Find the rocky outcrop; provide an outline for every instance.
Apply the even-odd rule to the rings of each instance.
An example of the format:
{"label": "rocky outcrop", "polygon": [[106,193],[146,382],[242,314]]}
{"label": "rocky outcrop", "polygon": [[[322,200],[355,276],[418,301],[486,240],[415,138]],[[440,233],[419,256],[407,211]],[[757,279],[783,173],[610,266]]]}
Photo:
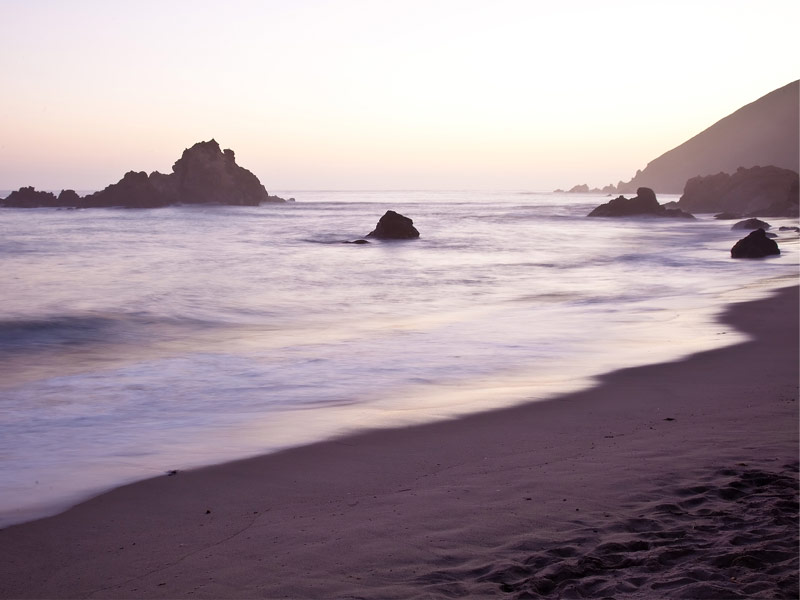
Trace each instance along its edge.
{"label": "rocky outcrop", "polygon": [[374,230],[365,236],[380,239],[414,239],[420,236],[419,232],[413,225],[413,220],[394,211],[389,210],[379,220]]}
{"label": "rocky outcrop", "polygon": [[740,240],[731,248],[731,258],[760,258],[772,255],[779,255],[780,251],[776,242],[768,237],[764,229],[756,229]]}
{"label": "rocky outcrop", "polygon": [[611,184],[602,188],[591,188],[586,184],[578,184],[566,191],[561,189],[554,190],[554,193],[601,193],[610,194],[616,191],[615,185]]}
{"label": "rocky outcrop", "polygon": [[23,187],[16,191],[14,191],[2,201],[2,204],[9,207],[26,208],[49,207],[59,206],[57,197],[53,193],[44,191],[37,191],[33,186]]}
{"label": "rocky outcrop", "polygon": [[13,193],[1,203],[6,206],[30,207],[34,206],[155,208],[175,204],[219,204],[252,206],[267,202],[284,202],[282,198],[270,195],[254,174],[236,164],[234,152],[230,149],[222,150],[214,139],[207,142],[200,142],[185,150],[180,158],[173,166],[171,174],[153,173],[130,171],[118,182],[110,185],[100,191],[81,198],[72,190],[64,190],[57,198],[49,192],[37,192],[31,188],[23,188]]}
{"label": "rocky outcrop", "polygon": [[798,172],[773,166],[762,167],[740,168],[732,175],[725,173],[692,178],[688,180],[678,204],[682,209],[696,213],[709,213],[722,212],[748,216],[758,216],[787,217],[798,216]]}
{"label": "rocky outcrop", "polygon": [[659,204],[655,194],[651,188],[638,188],[636,197],[628,199],[623,196],[614,199],[593,209],[587,216],[594,217],[622,217],[645,216],[694,219],[694,216],[679,209],[669,209]]}
{"label": "rocky outcrop", "polygon": [[[799,96],[800,84],[796,80],[739,109],[687,141],[650,162],[645,169],[641,170],[628,182],[618,182],[616,193],[630,193],[638,187],[645,186],[655,189],[660,193],[681,193],[687,180],[699,175],[708,175],[721,172],[733,173],[740,167],[772,165],[786,169],[796,169],[800,161],[800,153],[798,136],[800,107]],[[692,207],[686,207],[691,212],[713,212],[717,209],[700,211]]]}
{"label": "rocky outcrop", "polygon": [[762,229],[767,230],[771,228],[770,224],[756,218],[750,218],[736,223],[730,228],[733,230],[749,230]]}

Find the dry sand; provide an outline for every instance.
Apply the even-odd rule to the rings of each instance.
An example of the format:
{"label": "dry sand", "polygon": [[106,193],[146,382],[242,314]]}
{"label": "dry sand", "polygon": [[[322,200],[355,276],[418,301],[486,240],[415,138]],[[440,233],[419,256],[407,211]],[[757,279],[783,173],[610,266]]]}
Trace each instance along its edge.
{"label": "dry sand", "polygon": [[254,459],[162,477],[116,489],[57,516],[0,530],[0,597],[71,598],[440,598],[456,596],[634,598],[798,598],[798,289],[793,286],[768,299],[732,306],[720,324],[720,334],[733,325],[755,336],[752,341],[667,364],[623,370],[603,377],[596,388],[561,398],[425,426],[370,432]]}

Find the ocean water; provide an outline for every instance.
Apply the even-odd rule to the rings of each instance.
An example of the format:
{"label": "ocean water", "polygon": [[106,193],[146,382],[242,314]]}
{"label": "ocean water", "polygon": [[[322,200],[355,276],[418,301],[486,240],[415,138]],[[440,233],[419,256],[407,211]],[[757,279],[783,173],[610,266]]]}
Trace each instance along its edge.
{"label": "ocean water", "polygon": [[[590,209],[608,199],[601,196],[502,191],[400,191],[396,192],[284,191],[295,203],[257,207],[189,206],[149,210],[0,209],[0,526],[53,513],[110,487],[163,473],[273,451],[362,429],[424,422],[557,395],[591,385],[594,376],[617,368],[670,360],[744,339],[742,335],[713,321],[728,302],[755,297],[798,280],[798,236],[788,231],[780,234],[781,257],[752,261],[730,260],[729,249],[743,234],[706,214],[697,220],[585,219]],[[419,240],[351,245],[340,242],[364,237],[388,208],[411,217],[423,236]],[[772,225],[797,225],[777,218]]]}

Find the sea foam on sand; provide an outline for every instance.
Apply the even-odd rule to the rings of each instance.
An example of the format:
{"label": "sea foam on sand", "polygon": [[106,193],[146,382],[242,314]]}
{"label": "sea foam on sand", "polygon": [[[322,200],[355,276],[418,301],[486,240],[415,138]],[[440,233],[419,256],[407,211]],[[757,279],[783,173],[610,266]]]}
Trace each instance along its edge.
{"label": "sea foam on sand", "polygon": [[57,516],[0,530],[0,597],[273,598],[557,597],[796,598],[798,594],[798,288],[792,286],[767,299],[732,305],[722,320],[751,335],[751,341],[694,355],[676,362],[621,370],[602,377],[596,387],[560,398],[427,425],[363,433],[248,460],[160,477],[111,491]]}

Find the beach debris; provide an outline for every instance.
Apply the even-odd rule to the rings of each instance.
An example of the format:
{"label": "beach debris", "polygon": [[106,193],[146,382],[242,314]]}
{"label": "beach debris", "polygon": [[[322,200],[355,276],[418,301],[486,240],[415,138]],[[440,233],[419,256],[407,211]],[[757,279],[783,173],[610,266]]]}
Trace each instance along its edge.
{"label": "beach debris", "polygon": [[768,237],[764,229],[759,228],[749,233],[746,237],[739,240],[731,249],[731,258],[758,258],[780,254],[780,250],[776,242]]}
{"label": "beach debris", "polygon": [[373,231],[369,233],[366,237],[371,237],[379,239],[414,239],[420,237],[419,231],[413,226],[413,220],[394,211],[389,210],[381,217]]}

